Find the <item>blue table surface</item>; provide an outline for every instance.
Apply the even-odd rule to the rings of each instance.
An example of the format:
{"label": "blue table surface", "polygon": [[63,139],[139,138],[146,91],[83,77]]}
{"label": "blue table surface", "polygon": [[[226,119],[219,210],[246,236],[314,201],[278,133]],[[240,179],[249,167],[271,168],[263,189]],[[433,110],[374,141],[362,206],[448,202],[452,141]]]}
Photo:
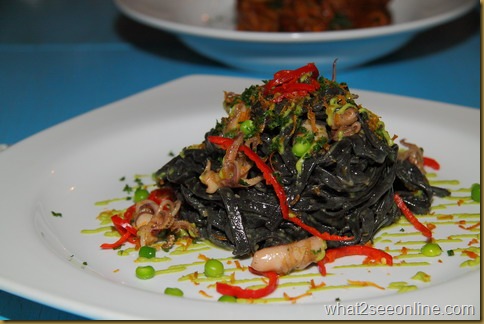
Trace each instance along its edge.
{"label": "blue table surface", "polygon": [[[13,145],[44,129],[109,103],[180,77],[195,74],[208,74],[269,79],[270,75],[233,69],[206,58],[190,50],[170,34],[139,24],[122,15],[110,0],[0,0],[0,144]],[[399,51],[360,67],[338,73],[338,80],[348,82],[349,87],[433,100],[480,109],[480,48],[480,5],[476,0],[476,8],[464,16],[446,24],[421,33]],[[0,317],[15,320],[67,320],[86,319],[80,314],[73,314],[0,290]]]}

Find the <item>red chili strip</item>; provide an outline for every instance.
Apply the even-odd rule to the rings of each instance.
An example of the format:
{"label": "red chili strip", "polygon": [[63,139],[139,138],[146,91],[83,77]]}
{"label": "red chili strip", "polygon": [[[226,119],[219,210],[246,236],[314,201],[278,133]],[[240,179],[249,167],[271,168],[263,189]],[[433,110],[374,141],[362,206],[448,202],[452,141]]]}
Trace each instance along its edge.
{"label": "red chili strip", "polygon": [[275,291],[278,285],[278,280],[279,276],[276,272],[272,271],[266,272],[259,272],[249,266],[249,271],[257,275],[261,275],[267,277],[269,280],[268,284],[264,287],[259,289],[254,289],[244,288],[237,286],[230,285],[225,283],[217,282],[216,287],[217,292],[224,295],[232,296],[238,298],[243,298],[252,299],[265,297]]}
{"label": "red chili strip", "polygon": [[286,83],[291,82],[297,81],[303,74],[311,73],[311,77],[314,79],[317,79],[319,75],[319,72],[317,68],[312,62],[308,64],[295,70],[281,70],[275,73],[273,79],[268,82],[265,87],[266,92],[273,91],[276,86]]}
{"label": "red chili strip", "polygon": [[431,230],[419,221],[416,217],[410,210],[403,200],[399,195],[395,193],[394,196],[394,200],[397,206],[402,212],[406,218],[414,227],[416,229],[421,232],[424,236],[428,238],[432,238],[432,234]]}
{"label": "red chili strip", "polygon": [[118,247],[127,242],[130,237],[132,236],[130,232],[126,231],[116,242],[112,243],[103,243],[100,247],[103,249],[113,249]]}
{"label": "red chili strip", "polygon": [[[295,70],[282,70],[274,74],[274,78],[266,83],[264,90],[265,95],[278,93],[281,94],[272,100],[275,102],[279,102],[286,98],[292,98],[306,95],[310,92],[316,91],[321,86],[317,80],[319,75],[319,71],[313,63],[308,64]],[[306,74],[310,75],[309,83],[301,82],[301,77]]]}
{"label": "red chili strip", "polygon": [[137,231],[127,220],[120,217],[116,215],[115,215],[111,217],[111,219],[113,223],[118,230],[121,228],[128,232],[129,232],[133,235],[137,235]]}
{"label": "red chili strip", "polygon": [[320,86],[317,80],[311,79],[311,84],[298,82],[295,81],[288,83],[280,85],[274,92],[278,92],[281,94],[272,100],[274,102],[279,102],[286,98],[289,99],[306,96],[308,93],[316,91]]}
{"label": "red chili strip", "polygon": [[440,168],[440,164],[434,159],[427,157],[423,157],[423,165],[431,168],[435,170],[439,170]]}
{"label": "red chili strip", "polygon": [[164,187],[166,188],[161,188],[151,191],[147,199],[151,200],[157,204],[160,205],[163,201],[167,199],[173,201],[174,201],[174,194],[172,190],[173,189],[168,188]]}
{"label": "red chili strip", "polygon": [[326,271],[325,264],[330,263],[341,257],[357,255],[363,255],[368,257],[366,258],[377,263],[381,263],[389,265],[393,265],[393,257],[389,254],[383,251],[369,246],[363,245],[355,245],[351,246],[347,246],[336,248],[331,249],[327,249],[325,256],[322,260],[317,263],[319,271],[321,275],[326,276]]}
{"label": "red chili strip", "polygon": [[136,209],[136,204],[134,204],[127,208],[123,216],[126,221],[126,222],[130,222],[132,220],[134,213]]}
{"label": "red chili strip", "polygon": [[113,215],[111,219],[116,229],[121,235],[121,236],[116,242],[112,243],[105,243],[100,246],[103,249],[111,249],[116,248],[127,242],[135,243],[137,234],[137,230],[130,224],[128,220],[122,218],[117,215]]}
{"label": "red chili strip", "polygon": [[[255,152],[245,145],[241,145],[239,148],[249,159],[253,161],[262,173],[266,183],[272,185],[278,198],[280,205],[283,218],[292,222],[315,236],[319,237],[324,240],[350,240],[353,238],[351,237],[332,235],[328,233],[322,233],[313,227],[305,224],[296,216],[291,216],[290,214],[285,192],[283,188],[277,180],[272,170]],[[208,140],[213,143],[219,145],[225,150],[229,148],[234,141],[233,139],[216,136],[209,136]]]}
{"label": "red chili strip", "polygon": [[271,93],[274,89],[276,87],[287,82],[292,81],[295,77],[292,70],[282,70],[274,74],[274,78],[266,83],[265,88],[265,93],[267,94]]}

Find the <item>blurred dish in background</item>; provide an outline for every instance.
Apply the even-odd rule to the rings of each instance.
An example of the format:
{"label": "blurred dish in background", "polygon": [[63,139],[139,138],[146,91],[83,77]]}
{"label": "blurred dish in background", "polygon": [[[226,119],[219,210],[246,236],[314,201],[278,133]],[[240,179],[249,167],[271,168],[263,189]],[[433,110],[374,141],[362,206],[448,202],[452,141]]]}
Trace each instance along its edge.
{"label": "blurred dish in background", "polygon": [[272,0],[237,0],[237,14],[236,18],[237,30],[246,31],[273,32],[315,32],[364,28],[383,26],[391,23],[391,16],[388,6],[390,0]]}
{"label": "blurred dish in background", "polygon": [[338,58],[338,70],[352,68],[395,51],[404,45],[418,33],[456,18],[466,13],[476,6],[476,0],[391,0],[389,7],[392,19],[391,24],[377,27],[316,32],[265,32],[241,31],[236,29],[236,0],[114,0],[116,5],[124,14],[141,23],[175,34],[186,45],[195,51],[209,58],[238,69],[269,73],[282,69],[293,69],[311,62],[328,69],[325,73],[329,72],[334,60]]}

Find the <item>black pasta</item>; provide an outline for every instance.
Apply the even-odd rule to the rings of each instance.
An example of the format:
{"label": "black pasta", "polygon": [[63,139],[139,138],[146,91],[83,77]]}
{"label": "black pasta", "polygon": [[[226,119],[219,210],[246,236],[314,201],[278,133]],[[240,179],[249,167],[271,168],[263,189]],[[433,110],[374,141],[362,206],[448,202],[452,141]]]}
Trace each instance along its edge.
{"label": "black pasta", "polygon": [[[224,105],[228,114],[207,133],[202,143],[185,149],[155,173],[159,185],[172,187],[181,203],[179,218],[195,224],[201,237],[233,252],[237,256],[247,256],[262,248],[288,243],[310,237],[308,232],[282,216],[280,203],[273,187],[265,182],[261,171],[236,147],[243,145],[250,147],[273,171],[285,192],[290,209],[303,222],[319,231],[353,238],[345,241],[328,241],[328,247],[363,244],[371,240],[381,228],[392,224],[402,215],[392,198],[397,192],[415,214],[428,213],[434,195],[447,196],[448,191],[430,186],[422,167],[406,156],[399,155],[399,147],[388,134],[383,123],[375,114],[355,102],[356,96],[350,92],[346,84],[320,77],[313,64],[300,69],[276,74],[273,80],[249,87],[242,94],[226,93]],[[211,142],[209,136],[218,136],[233,139],[233,147],[226,150]]]}

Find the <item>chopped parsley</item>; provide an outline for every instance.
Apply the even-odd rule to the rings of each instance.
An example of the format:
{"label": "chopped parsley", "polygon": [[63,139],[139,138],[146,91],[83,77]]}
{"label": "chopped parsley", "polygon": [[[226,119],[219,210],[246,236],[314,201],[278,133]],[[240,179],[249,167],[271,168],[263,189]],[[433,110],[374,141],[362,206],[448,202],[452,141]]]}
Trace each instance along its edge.
{"label": "chopped parsley", "polygon": [[139,178],[135,178],[134,180],[138,186],[141,186],[139,187],[143,186],[143,183],[141,179]]}
{"label": "chopped parsley", "polygon": [[123,189],[123,191],[127,193],[128,194],[130,194],[133,190],[133,188],[127,184],[126,184]]}
{"label": "chopped parsley", "polygon": [[62,213],[53,211],[51,211],[52,216],[57,217],[62,217],[63,216]]}

